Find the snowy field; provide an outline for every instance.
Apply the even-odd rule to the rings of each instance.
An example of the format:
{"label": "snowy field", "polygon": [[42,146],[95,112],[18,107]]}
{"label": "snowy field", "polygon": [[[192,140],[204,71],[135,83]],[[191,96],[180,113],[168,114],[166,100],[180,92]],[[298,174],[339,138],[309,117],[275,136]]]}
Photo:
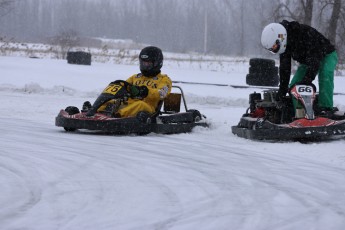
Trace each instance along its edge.
{"label": "snowy field", "polygon": [[[262,142],[247,140],[234,136],[231,132],[231,126],[236,124],[248,106],[248,95],[254,89],[235,89],[227,87],[181,84],[186,96],[189,108],[195,108],[204,113],[211,124],[210,128],[198,128],[188,134],[167,135],[125,136],[94,135],[82,133],[67,133],[61,128],[54,126],[54,120],[60,109],[70,105],[81,106],[85,100],[93,101],[104,87],[113,80],[124,79],[139,71],[137,66],[94,63],[90,66],[69,65],[64,61],[59,60],[0,57],[0,230],[7,230],[205,230],[343,230],[345,225],[345,137],[319,143],[279,142]],[[245,78],[248,68],[248,63],[234,63],[230,72],[203,71],[187,67],[179,68],[169,65],[162,70],[175,81],[182,81],[245,85]],[[337,76],[335,91],[345,93],[345,77]],[[345,96],[335,96],[335,105],[345,110]]]}

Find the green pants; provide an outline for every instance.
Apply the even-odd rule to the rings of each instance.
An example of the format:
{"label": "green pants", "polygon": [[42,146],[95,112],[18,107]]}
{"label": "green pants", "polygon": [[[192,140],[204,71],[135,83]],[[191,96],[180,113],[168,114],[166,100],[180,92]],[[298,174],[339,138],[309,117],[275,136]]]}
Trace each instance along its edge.
{"label": "green pants", "polygon": [[[337,52],[335,51],[325,56],[323,60],[321,61],[318,73],[319,89],[319,95],[318,106],[321,108],[326,108],[333,109],[333,103],[334,81],[334,73],[338,60]],[[307,65],[301,64],[298,68],[295,74],[290,83],[289,87],[301,81],[304,77],[307,71]],[[298,107],[296,99],[293,99],[294,107]]]}

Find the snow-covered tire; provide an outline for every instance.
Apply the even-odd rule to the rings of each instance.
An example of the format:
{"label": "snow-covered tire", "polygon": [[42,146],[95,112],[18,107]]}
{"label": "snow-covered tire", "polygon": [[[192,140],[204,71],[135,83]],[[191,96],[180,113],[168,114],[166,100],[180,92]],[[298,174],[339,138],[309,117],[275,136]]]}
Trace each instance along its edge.
{"label": "snow-covered tire", "polygon": [[278,86],[279,82],[279,76],[277,75],[269,75],[257,73],[258,74],[247,74],[246,78],[246,82],[248,85],[263,86]]}
{"label": "snow-covered tire", "polygon": [[249,62],[250,66],[254,67],[265,68],[271,68],[275,67],[275,61],[271,59],[257,58],[253,58],[249,60]]}
{"label": "snow-covered tire", "polygon": [[91,54],[87,52],[79,51],[75,52],[68,52],[67,55],[67,62],[70,64],[90,65],[91,65]]}
{"label": "snow-covered tire", "polygon": [[272,67],[268,68],[256,67],[251,67],[253,66],[249,67],[249,74],[265,74],[271,76],[272,76],[278,75],[278,67],[275,67],[275,65],[272,69]]}
{"label": "snow-covered tire", "polygon": [[279,82],[278,67],[275,66],[275,61],[271,59],[256,58],[252,58],[249,62],[250,66],[249,69],[249,73],[246,77],[246,82],[248,85],[263,86],[278,86]]}

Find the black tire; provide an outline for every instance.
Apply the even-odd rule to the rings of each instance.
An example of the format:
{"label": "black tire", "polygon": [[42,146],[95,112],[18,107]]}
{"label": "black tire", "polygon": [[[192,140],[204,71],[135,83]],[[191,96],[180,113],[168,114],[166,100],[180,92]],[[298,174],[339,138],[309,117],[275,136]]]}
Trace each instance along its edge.
{"label": "black tire", "polygon": [[193,116],[193,122],[197,122],[201,120],[202,120],[202,116],[200,112],[198,110],[190,109],[191,110],[187,110],[187,112],[191,112]]}
{"label": "black tire", "polygon": [[151,116],[148,112],[142,111],[140,111],[136,116],[136,117],[141,123],[148,124],[152,123]]}
{"label": "black tire", "polygon": [[271,68],[275,67],[275,61],[271,59],[255,58],[253,58],[249,60],[249,62],[250,66],[254,67],[263,68]]}
{"label": "black tire", "polygon": [[90,65],[91,65],[91,54],[87,52],[79,51],[75,52],[68,52],[67,55],[67,62],[70,64]]}
{"label": "black tire", "polygon": [[278,86],[279,82],[279,76],[277,75],[256,74],[247,74],[246,78],[246,82],[248,85],[263,86]]}
{"label": "black tire", "polygon": [[[143,124],[149,124],[153,123],[153,121],[150,113],[143,111],[141,111],[137,113],[136,117],[139,122]],[[150,133],[150,131],[142,131],[137,133],[139,135],[146,135]]]}
{"label": "black tire", "polygon": [[251,67],[253,66],[249,67],[249,74],[263,74],[267,75],[272,76],[278,75],[278,67],[269,68],[255,67]]}
{"label": "black tire", "polygon": [[[80,112],[78,108],[74,106],[69,106],[68,107],[67,106],[65,110],[69,115],[73,115],[76,114]],[[64,127],[65,131],[70,132],[72,132],[76,131],[76,128]]]}

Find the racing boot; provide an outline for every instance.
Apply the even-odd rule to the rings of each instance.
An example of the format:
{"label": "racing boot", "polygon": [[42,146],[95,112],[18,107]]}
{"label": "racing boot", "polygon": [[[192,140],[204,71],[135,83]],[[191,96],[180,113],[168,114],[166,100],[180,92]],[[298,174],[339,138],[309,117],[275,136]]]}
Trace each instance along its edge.
{"label": "racing boot", "polygon": [[325,117],[331,119],[333,119],[335,114],[335,112],[339,111],[337,110],[339,109],[335,107],[333,108],[320,108],[320,109],[316,111],[316,113],[318,116]]}
{"label": "racing boot", "polygon": [[92,106],[90,102],[89,101],[85,101],[83,104],[81,112],[87,112]]}

